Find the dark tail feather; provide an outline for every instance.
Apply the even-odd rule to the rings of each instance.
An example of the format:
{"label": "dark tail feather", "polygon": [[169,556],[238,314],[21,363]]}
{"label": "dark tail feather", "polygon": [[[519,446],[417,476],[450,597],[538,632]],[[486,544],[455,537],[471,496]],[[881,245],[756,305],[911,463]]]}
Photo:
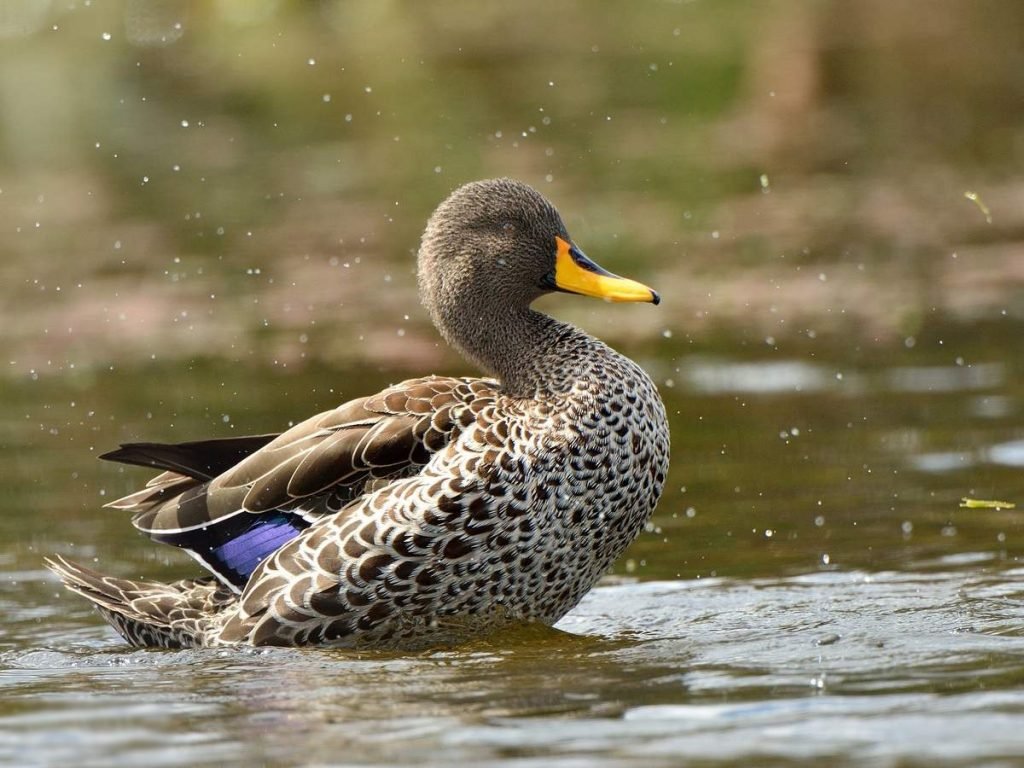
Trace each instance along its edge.
{"label": "dark tail feather", "polygon": [[99,458],[110,461],[171,471],[199,480],[208,481],[230,468],[252,453],[258,450],[276,438],[276,434],[225,438],[172,444],[148,443],[124,443],[119,449],[103,454]]}

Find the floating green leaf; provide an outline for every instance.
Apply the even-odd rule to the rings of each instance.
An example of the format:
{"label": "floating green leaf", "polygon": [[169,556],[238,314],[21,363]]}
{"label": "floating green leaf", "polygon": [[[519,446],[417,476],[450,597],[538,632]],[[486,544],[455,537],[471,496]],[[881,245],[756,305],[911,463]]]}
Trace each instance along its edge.
{"label": "floating green leaf", "polygon": [[963,497],[959,506],[962,508],[977,509],[1014,509],[1017,504],[1010,502],[995,500],[982,500]]}

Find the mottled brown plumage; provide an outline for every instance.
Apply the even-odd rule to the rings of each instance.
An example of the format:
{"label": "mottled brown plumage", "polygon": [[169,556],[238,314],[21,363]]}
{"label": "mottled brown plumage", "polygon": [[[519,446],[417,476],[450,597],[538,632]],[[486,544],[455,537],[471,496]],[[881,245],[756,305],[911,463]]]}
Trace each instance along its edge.
{"label": "mottled brown plumage", "polygon": [[464,185],[437,208],[423,236],[418,269],[422,301],[447,342],[494,378],[429,377],[409,380],[308,419],[279,435],[166,445],[126,445],[106,457],[165,470],[140,491],[110,505],[133,512],[133,524],[154,539],[185,548],[217,577],[166,585],[107,577],[60,559],[50,563],[69,588],[93,601],[107,620],[132,644],[174,647],[230,644],[419,646],[453,640],[514,621],[555,622],[577,603],[643,528],[660,496],[668,466],[668,432],[664,409],[652,381],[637,365],[578,329],[530,309],[532,300],[554,289],[621,300],[658,302],[652,290],[602,271],[574,247],[557,212],[541,195],[516,181],[497,180]]}

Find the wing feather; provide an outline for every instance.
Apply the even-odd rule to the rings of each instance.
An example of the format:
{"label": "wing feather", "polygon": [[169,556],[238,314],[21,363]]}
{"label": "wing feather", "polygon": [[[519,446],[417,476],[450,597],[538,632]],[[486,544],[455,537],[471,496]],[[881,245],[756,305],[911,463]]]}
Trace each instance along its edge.
{"label": "wing feather", "polygon": [[192,442],[166,446],[158,444],[133,444],[107,455],[113,459],[165,469],[143,489],[107,505],[132,512],[135,527],[161,541],[192,549],[204,530],[245,513],[265,513],[274,510],[302,516],[306,522],[337,507],[317,501],[329,497],[353,500],[370,488],[414,473],[464,429],[473,424],[481,410],[494,402],[498,384],[489,380],[433,376],[405,381],[370,397],[353,400],[312,417],[277,435]]}

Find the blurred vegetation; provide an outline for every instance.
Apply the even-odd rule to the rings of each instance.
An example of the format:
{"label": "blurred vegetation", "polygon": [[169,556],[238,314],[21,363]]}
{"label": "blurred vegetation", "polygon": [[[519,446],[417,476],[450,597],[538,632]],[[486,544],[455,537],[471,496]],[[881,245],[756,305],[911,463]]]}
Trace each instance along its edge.
{"label": "blurred vegetation", "polygon": [[[508,174],[534,184],[558,204],[575,239],[599,263],[656,285],[666,301],[659,307],[615,307],[564,297],[544,299],[543,308],[578,322],[643,362],[662,388],[674,428],[673,468],[659,513],[619,570],[651,578],[764,573],[828,566],[891,567],[965,551],[1019,552],[1014,513],[959,510],[962,495],[1021,501],[1020,467],[988,460],[990,446],[1020,442],[1024,348],[1024,5],[996,0],[765,0],[515,3],[256,0],[8,0],[0,4],[0,335],[4,348],[0,458],[12,477],[0,506],[0,532],[29,546],[10,555],[12,567],[39,568],[39,554],[76,543],[76,553],[118,550],[117,561],[153,577],[151,558],[192,574],[175,552],[143,545],[121,515],[95,512],[100,503],[137,487],[142,473],[89,460],[119,441],[268,431],[407,375],[467,371],[431,330],[414,294],[413,255],[429,211],[454,187],[467,180]],[[771,369],[755,367],[738,388],[700,389],[693,374],[714,375],[721,361],[788,361],[818,384],[765,393],[754,387]],[[893,379],[926,365],[938,390],[900,391]],[[914,460],[965,456],[963,467],[934,472],[915,469]],[[961,374],[981,362],[999,374],[975,384]]]}
{"label": "blurred vegetation", "polygon": [[[436,366],[441,351],[415,300],[411,258],[425,217],[453,186],[474,178],[510,174],[538,186],[558,203],[576,239],[600,262],[658,284],[667,301],[656,313],[627,308],[608,314],[582,302],[548,306],[606,336],[636,344],[668,327],[704,343],[746,329],[782,341],[814,326],[823,338],[904,339],[938,318],[1023,317],[1024,159],[1024,5],[1002,2],[844,0],[482,4],[453,0],[432,3],[134,0],[115,2],[8,0],[0,11],[0,300],[9,374],[204,356],[293,366],[312,360]],[[992,211],[992,223],[964,196],[972,190]]]}

